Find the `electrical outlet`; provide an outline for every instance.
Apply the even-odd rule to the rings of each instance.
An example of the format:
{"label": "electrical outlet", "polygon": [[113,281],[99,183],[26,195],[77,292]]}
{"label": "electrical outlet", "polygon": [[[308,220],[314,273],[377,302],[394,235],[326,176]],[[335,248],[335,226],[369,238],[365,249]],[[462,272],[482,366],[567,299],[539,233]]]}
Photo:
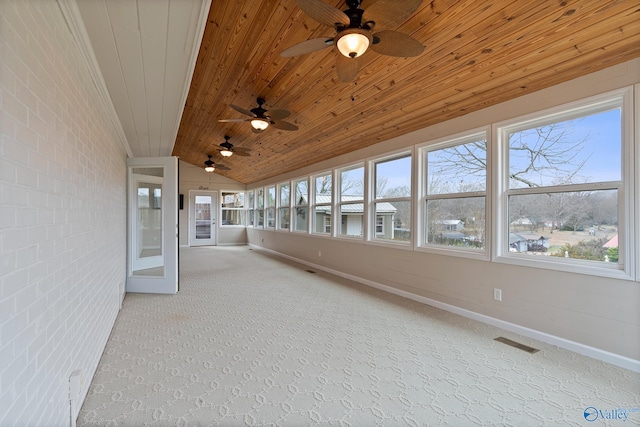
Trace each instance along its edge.
{"label": "electrical outlet", "polygon": [[494,296],[494,300],[497,301],[502,301],[502,290],[498,288],[494,288],[494,292],[493,290]]}
{"label": "electrical outlet", "polygon": [[79,399],[82,387],[82,383],[83,379],[81,370],[76,370],[72,372],[69,381],[69,399],[74,400]]}

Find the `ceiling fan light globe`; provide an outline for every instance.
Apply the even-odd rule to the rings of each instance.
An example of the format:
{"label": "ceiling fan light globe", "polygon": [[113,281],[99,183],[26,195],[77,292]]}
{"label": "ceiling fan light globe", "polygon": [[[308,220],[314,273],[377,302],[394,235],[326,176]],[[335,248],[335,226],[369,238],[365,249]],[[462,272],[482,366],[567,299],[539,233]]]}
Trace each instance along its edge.
{"label": "ceiling fan light globe", "polygon": [[351,58],[356,58],[363,55],[366,51],[371,43],[371,36],[369,32],[361,29],[347,29],[338,35],[336,44],[340,53],[346,57]]}
{"label": "ceiling fan light globe", "polygon": [[204,169],[205,171],[211,173],[209,172],[214,172],[215,168],[214,166],[206,166]]}
{"label": "ceiling fan light globe", "polygon": [[222,149],[221,151],[220,149],[220,154],[224,157],[229,157],[233,155],[233,151],[226,149]]}
{"label": "ceiling fan light globe", "polygon": [[264,130],[268,127],[269,123],[266,120],[262,119],[254,119],[250,121],[250,122],[253,128],[260,131]]}

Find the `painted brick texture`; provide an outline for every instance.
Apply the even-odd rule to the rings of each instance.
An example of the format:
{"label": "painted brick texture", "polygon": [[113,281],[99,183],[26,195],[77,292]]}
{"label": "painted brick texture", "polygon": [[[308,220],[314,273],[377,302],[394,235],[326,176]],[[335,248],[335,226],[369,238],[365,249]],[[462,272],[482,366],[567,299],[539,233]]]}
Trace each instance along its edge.
{"label": "painted brick texture", "polygon": [[118,311],[120,286],[125,281],[126,255],[126,156],[89,73],[87,63],[77,47],[56,0],[0,0],[0,426],[69,426],[68,380],[72,371],[81,368],[84,378],[81,396],[85,395]]}

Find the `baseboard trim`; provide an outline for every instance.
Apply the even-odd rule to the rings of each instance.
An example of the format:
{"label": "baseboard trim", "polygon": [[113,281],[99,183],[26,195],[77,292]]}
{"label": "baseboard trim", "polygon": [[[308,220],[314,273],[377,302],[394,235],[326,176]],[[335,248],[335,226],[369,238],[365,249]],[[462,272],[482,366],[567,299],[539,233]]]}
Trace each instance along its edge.
{"label": "baseboard trim", "polygon": [[465,309],[405,291],[386,285],[336,270],[253,244],[248,245],[254,249],[272,254],[347,279],[428,305],[474,320],[481,322],[549,344],[598,360],[636,372],[640,372],[640,360],[636,360],[549,334]]}

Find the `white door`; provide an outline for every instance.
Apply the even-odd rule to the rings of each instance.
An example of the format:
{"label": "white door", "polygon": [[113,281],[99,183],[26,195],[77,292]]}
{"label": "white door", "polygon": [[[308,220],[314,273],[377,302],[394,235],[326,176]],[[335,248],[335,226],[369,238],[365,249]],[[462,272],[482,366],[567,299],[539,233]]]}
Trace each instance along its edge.
{"label": "white door", "polygon": [[217,192],[203,191],[189,191],[190,200],[189,209],[189,214],[190,246],[216,245],[217,215]]}
{"label": "white door", "polygon": [[178,288],[178,161],[176,157],[134,158],[127,160],[128,170],[129,205],[128,220],[128,257],[126,291],[131,292],[160,293],[176,293]]}

